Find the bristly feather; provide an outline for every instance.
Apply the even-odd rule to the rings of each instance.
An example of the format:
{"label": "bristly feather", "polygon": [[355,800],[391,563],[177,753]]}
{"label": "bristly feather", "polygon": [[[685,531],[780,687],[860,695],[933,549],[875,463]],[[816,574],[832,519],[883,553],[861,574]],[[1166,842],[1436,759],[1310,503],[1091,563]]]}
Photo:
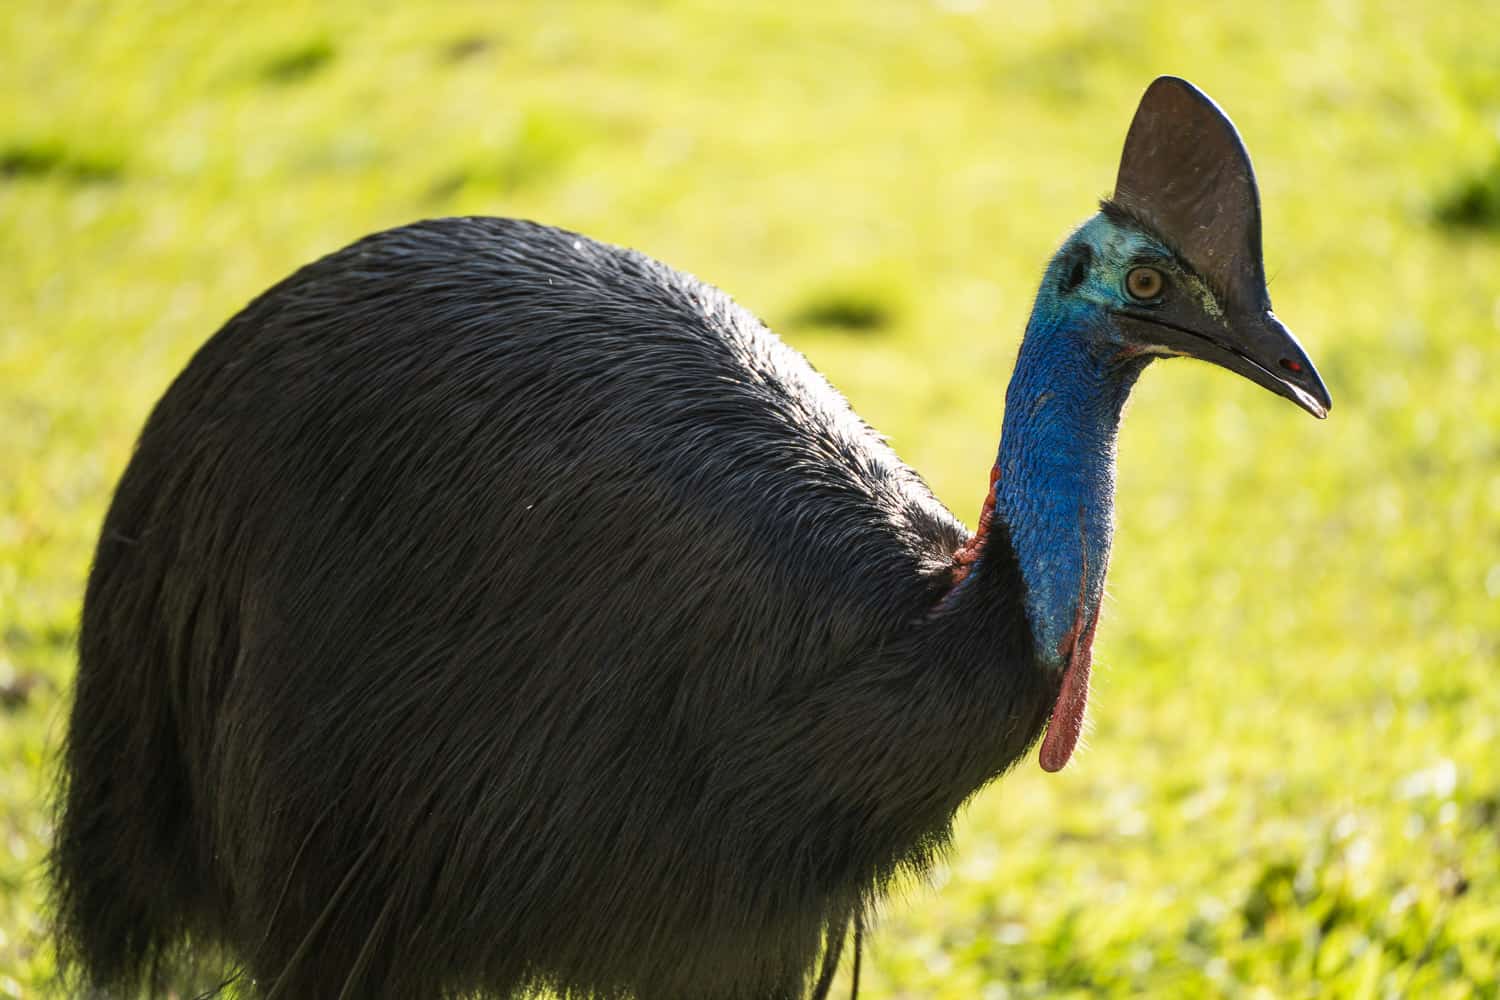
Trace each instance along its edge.
{"label": "bristly feather", "polygon": [[255,990],[278,996],[426,996],[477,991],[502,996],[548,984],[572,996],[754,998],[798,995],[815,971],[820,949],[900,871],[925,868],[946,841],[954,810],[1034,743],[1058,690],[1036,663],[1008,527],[995,523],[962,596],[934,615],[967,532],[809,365],[720,292],[642,256],[539,225],[453,218],[378,234],[305,268],[249,305],[202,348],[153,413],[112,503],[88,586],[55,862],[64,957],[96,985],[164,984],[184,940],[236,955]]}

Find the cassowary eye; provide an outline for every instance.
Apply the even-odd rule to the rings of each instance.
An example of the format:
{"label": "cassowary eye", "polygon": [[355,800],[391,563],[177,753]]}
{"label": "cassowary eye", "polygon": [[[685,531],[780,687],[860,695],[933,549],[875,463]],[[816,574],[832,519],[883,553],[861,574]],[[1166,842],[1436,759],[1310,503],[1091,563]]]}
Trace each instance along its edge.
{"label": "cassowary eye", "polygon": [[1130,296],[1138,300],[1148,300],[1153,299],[1160,295],[1165,285],[1165,278],[1159,270],[1151,267],[1136,267],[1129,272],[1126,279],[1126,287]]}

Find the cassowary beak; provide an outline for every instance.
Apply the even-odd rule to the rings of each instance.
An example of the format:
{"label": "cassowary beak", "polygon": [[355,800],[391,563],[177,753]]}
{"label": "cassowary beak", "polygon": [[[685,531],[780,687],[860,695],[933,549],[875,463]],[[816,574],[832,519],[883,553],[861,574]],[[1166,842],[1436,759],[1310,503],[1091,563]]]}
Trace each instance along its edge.
{"label": "cassowary beak", "polygon": [[1315,369],[1294,335],[1268,310],[1252,320],[1234,323],[1232,333],[1222,343],[1203,335],[1190,333],[1180,338],[1170,336],[1181,331],[1158,329],[1158,341],[1179,340],[1181,353],[1220,365],[1292,401],[1317,418],[1325,418],[1331,407],[1331,398]]}
{"label": "cassowary beak", "polygon": [[1232,122],[1212,100],[1185,80],[1161,76],[1146,90],[1127,134],[1114,196],[1105,206],[1161,239],[1191,272],[1156,302],[1120,308],[1116,317],[1148,351],[1199,358],[1223,366],[1288,399],[1321,419],[1331,409],[1331,398],[1304,349],[1272,312],[1264,275],[1258,190],[1250,158]]}
{"label": "cassowary beak", "polygon": [[1135,309],[1120,310],[1116,315],[1135,337],[1159,353],[1197,358],[1224,367],[1292,401],[1319,419],[1327,417],[1332,400],[1313,364],[1293,334],[1267,309],[1261,313],[1216,320],[1195,304],[1178,309],[1169,301],[1150,313]]}

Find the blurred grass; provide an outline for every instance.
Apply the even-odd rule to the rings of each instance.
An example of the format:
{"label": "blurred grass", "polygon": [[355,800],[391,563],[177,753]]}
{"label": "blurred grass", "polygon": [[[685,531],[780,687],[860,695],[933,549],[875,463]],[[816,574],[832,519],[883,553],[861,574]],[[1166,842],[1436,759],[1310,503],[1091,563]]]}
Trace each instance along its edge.
{"label": "blurred grass", "polygon": [[147,410],[197,345],[241,304],[299,264],[375,229],[437,214],[482,213],[532,217],[642,249],[727,288],[810,356],[963,517],[974,520],[992,459],[1005,383],[1041,265],[1062,236],[1110,188],[1122,133],[1144,84],[1161,71],[1193,78],[1234,115],[1260,168],[1274,300],[1322,368],[1337,402],[1326,424],[1225,373],[1181,362],[1158,365],[1138,388],[1121,445],[1120,528],[1098,655],[1092,746],[1059,776],[1025,765],[972,803],[949,866],[888,905],[870,946],[869,997],[1496,997],[1500,966],[1500,684],[1500,370],[1500,233],[1487,207],[1500,150],[1500,26],[1489,3],[1273,3],[1238,8],[1109,2],[1067,10],[993,3],[630,4],[66,3],[14,0],[0,7],[0,611],[0,997],[50,994],[40,863],[47,845],[47,757],[61,732],[81,585],[102,511]]}

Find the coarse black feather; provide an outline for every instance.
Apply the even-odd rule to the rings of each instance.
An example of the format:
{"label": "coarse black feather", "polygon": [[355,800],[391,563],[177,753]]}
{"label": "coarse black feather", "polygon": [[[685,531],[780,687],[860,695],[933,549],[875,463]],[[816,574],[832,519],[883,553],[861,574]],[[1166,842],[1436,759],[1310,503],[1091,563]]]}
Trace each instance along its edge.
{"label": "coarse black feather", "polygon": [[1058,690],[1033,655],[1020,573],[1003,523],[989,531],[978,569],[953,593],[952,557],[969,533],[809,364],[720,291],[638,254],[526,222],[470,217],[426,222],[374,235],[304,268],[251,303],[202,347],[153,412],[111,504],[87,588],[54,864],[63,955],[83,982],[105,989],[159,988],[184,976],[185,955],[225,955],[257,993],[279,997],[507,996],[549,986],[573,997],[791,998],[809,987],[821,950],[902,870],[921,870],[943,846],[956,808],[1035,741]]}

